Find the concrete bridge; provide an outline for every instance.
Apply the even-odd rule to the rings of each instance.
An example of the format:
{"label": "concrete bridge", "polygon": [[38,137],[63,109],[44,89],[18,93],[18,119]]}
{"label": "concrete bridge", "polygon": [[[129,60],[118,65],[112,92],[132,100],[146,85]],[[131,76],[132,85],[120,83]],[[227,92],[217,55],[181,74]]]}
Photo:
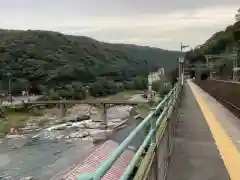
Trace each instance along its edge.
{"label": "concrete bridge", "polygon": [[39,104],[107,104],[124,105],[136,105],[140,103],[145,103],[142,101],[126,100],[98,100],[94,99],[96,100],[59,100],[43,101],[34,101],[25,103],[28,105]]}
{"label": "concrete bridge", "polygon": [[[132,106],[144,103],[148,103],[148,100],[144,101],[126,100],[100,100],[94,99],[96,100],[60,100],[42,101],[34,101],[26,102],[25,105],[26,106],[28,107],[29,111],[31,111],[31,109],[36,108],[47,105],[59,105],[60,107],[61,113],[61,117],[65,117],[67,112],[67,105],[72,104],[83,104],[96,105],[100,107],[101,109],[102,115],[102,119],[106,129],[108,127],[107,116],[107,109],[110,107],[120,105],[132,105]],[[131,113],[130,113],[130,116],[133,114]],[[129,117],[129,118],[133,118],[131,117]]]}

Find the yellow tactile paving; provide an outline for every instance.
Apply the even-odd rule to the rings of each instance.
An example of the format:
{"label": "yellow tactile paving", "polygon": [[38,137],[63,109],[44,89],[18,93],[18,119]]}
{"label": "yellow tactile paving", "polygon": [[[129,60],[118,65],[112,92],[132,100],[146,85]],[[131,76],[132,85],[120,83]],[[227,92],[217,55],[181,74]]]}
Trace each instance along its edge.
{"label": "yellow tactile paving", "polygon": [[212,112],[211,112],[206,103],[203,99],[199,90],[193,82],[189,81],[189,84],[201,109],[202,112],[209,127],[216,144],[223,160],[227,170],[231,179],[232,180],[240,180],[240,154],[231,139],[227,134]]}

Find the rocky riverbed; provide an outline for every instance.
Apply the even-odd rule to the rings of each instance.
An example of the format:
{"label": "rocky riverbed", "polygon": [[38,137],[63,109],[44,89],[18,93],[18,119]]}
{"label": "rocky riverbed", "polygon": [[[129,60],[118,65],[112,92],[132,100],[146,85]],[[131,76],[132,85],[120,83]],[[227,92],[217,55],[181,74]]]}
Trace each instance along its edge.
{"label": "rocky riverbed", "polygon": [[[107,110],[108,127],[105,129],[102,122],[101,110],[93,106],[85,105],[76,105],[68,109],[67,116],[63,119],[58,118],[58,109],[46,110],[43,117],[31,117],[28,122],[26,129],[28,129],[28,133],[19,135],[14,134],[10,134],[4,139],[0,140],[0,179],[9,180],[19,180],[24,177],[33,177],[39,180],[44,180],[49,179],[58,173],[66,170],[81,160],[92,151],[96,147],[93,141],[100,138],[100,139],[105,138],[107,132],[109,138],[120,142],[136,127],[137,123],[131,124],[124,132],[118,131],[117,134],[113,132],[120,127],[126,126],[127,119],[132,108],[131,106],[118,106],[112,107]],[[48,120],[44,128],[40,128],[37,126],[37,122],[45,118]],[[77,116],[90,117],[79,121],[75,121]],[[109,136],[111,133],[113,136]]]}

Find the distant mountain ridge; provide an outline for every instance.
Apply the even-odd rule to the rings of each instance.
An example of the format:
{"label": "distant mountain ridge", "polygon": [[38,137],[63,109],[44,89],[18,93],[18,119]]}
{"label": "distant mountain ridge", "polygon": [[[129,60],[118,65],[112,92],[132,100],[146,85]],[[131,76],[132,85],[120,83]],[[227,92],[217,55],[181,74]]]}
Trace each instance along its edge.
{"label": "distant mountain ridge", "polygon": [[21,31],[19,30],[1,30],[0,32],[0,79],[2,79],[2,87],[7,87],[6,74],[10,73],[11,75],[13,90],[18,92],[26,87],[30,87],[38,91],[43,87],[54,89],[78,82],[85,86],[87,84],[97,82],[101,77],[111,81],[120,82],[130,81],[137,76],[146,76],[151,71],[156,71],[159,67],[163,67],[167,72],[177,67],[177,59],[181,53],[176,51],[169,51],[161,49],[134,45],[104,43],[87,37],[81,36],[65,35],[58,32],[34,30]]}

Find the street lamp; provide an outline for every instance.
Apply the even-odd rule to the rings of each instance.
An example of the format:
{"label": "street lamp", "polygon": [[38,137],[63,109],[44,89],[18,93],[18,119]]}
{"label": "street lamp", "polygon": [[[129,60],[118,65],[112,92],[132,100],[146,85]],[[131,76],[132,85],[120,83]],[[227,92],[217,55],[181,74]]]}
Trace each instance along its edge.
{"label": "street lamp", "polygon": [[90,94],[89,91],[90,87],[89,86],[85,86],[84,90],[85,92],[85,97],[86,99],[89,98]]}
{"label": "street lamp", "polygon": [[183,52],[183,49],[190,47],[187,45],[183,45],[182,41],[181,43],[181,47],[180,45],[181,52]]}
{"label": "street lamp", "polygon": [[[180,57],[179,60],[179,79],[182,85],[183,85],[184,79],[184,57]],[[183,45],[182,41],[181,43],[181,47],[180,45],[181,52],[183,52],[183,49],[190,47],[187,45]]]}
{"label": "street lamp", "polygon": [[148,75],[148,92],[147,97],[148,101],[151,101],[153,97],[152,96],[152,89],[153,75],[154,74],[150,73]]}
{"label": "street lamp", "polygon": [[184,61],[184,57],[181,57],[177,60],[179,60],[179,80],[182,85],[183,85],[184,79],[184,65],[183,67]]}
{"label": "street lamp", "polygon": [[8,78],[8,90],[9,100],[11,104],[12,102],[12,94],[11,81],[11,73],[9,72],[6,74]]}

